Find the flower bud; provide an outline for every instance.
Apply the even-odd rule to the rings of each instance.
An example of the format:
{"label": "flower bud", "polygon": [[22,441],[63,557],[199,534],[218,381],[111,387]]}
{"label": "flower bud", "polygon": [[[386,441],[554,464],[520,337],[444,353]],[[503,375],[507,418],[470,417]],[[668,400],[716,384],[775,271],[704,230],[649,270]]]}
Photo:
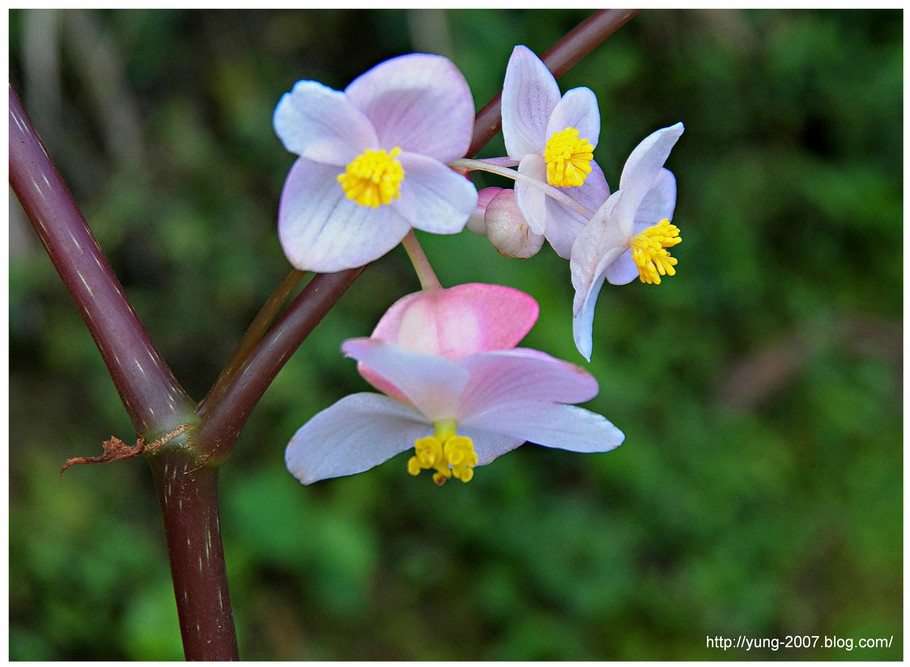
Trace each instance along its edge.
{"label": "flower bud", "polygon": [[486,224],[484,219],[486,208],[489,203],[496,195],[500,193],[504,189],[497,187],[487,187],[478,191],[478,199],[476,207],[469,217],[466,227],[469,231],[481,236],[487,236]]}
{"label": "flower bud", "polygon": [[484,221],[486,225],[486,235],[499,253],[507,257],[526,259],[536,254],[542,247],[545,237],[532,232],[516,202],[514,190],[506,189],[496,194],[487,204],[484,216]]}

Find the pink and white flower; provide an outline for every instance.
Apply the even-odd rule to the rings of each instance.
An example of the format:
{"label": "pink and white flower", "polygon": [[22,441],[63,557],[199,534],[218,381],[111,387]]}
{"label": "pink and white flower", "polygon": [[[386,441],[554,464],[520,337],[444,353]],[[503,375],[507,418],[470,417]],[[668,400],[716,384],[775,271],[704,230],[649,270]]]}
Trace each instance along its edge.
{"label": "pink and white flower", "polygon": [[[416,475],[422,470],[434,470],[434,480],[440,485],[453,476],[467,483],[476,468],[527,442],[584,453],[609,451],[620,444],[625,436],[606,418],[572,404],[590,400],[598,393],[598,382],[586,370],[532,349],[514,347],[538,315],[532,298],[508,288],[477,284],[428,291],[428,296],[412,295],[397,303],[377,329],[399,342],[377,337],[346,340],[341,349],[369,372],[364,375],[386,394],[360,393],[347,396],[315,416],[296,432],[286,450],[286,464],[293,475],[306,484],[328,478],[361,473],[413,447],[415,452],[408,462],[409,473]],[[510,292],[506,306],[498,312],[494,301]],[[487,328],[500,319],[504,325],[505,334]],[[472,332],[476,323],[482,327],[463,342],[458,332]],[[418,335],[425,323],[432,323],[427,336]],[[517,313],[517,325],[501,319]],[[468,299],[473,296],[480,305],[472,310]],[[452,328],[444,325],[451,316]]]}
{"label": "pink and white flower", "polygon": [[411,54],[386,60],[355,79],[341,92],[313,80],[300,81],[278,101],[273,120],[274,128],[287,150],[300,156],[290,170],[282,191],[278,217],[279,240],[291,264],[301,270],[331,272],[361,266],[383,255],[397,245],[412,228],[443,235],[461,232],[478,199],[475,187],[465,178],[445,165],[465,155],[472,137],[474,114],[473,98],[464,77],[446,57],[428,54]]}

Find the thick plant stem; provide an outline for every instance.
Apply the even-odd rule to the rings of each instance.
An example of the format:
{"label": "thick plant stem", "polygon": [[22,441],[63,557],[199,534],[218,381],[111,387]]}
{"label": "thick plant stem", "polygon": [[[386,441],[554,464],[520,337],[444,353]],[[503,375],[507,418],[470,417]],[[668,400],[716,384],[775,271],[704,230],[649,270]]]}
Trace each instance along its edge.
{"label": "thick plant stem", "polygon": [[[557,79],[561,76],[642,10],[631,9],[609,9],[597,11],[558,41],[555,45],[540,57]],[[466,155],[473,156],[499,131],[501,124],[501,96],[497,95],[476,115],[474,138]]]}
{"label": "thick plant stem", "polygon": [[[10,86],[10,182],[76,304],[97,345],[135,429],[147,441],[164,434],[182,424],[196,421],[194,406],[160,356],[127,299],[117,279],[30,122],[15,92]],[[187,659],[237,659],[237,651],[218,520],[217,470],[202,466],[198,456],[193,456],[191,431],[175,440],[174,445],[161,447],[151,461],[163,515],[185,653]]]}
{"label": "thick plant stem", "polygon": [[218,507],[218,469],[191,463],[181,452],[172,449],[153,456],[150,460],[165,527],[169,557],[185,657],[189,660],[225,661],[239,659],[222,544]]}
{"label": "thick plant stem", "polygon": [[194,406],[163,360],[127,299],[112,269],[93,236],[63,180],[49,157],[11,85],[9,99],[9,161],[10,183],[30,221],[44,244],[56,269],[77,306],[99,350],[137,433],[151,440],[192,419]]}

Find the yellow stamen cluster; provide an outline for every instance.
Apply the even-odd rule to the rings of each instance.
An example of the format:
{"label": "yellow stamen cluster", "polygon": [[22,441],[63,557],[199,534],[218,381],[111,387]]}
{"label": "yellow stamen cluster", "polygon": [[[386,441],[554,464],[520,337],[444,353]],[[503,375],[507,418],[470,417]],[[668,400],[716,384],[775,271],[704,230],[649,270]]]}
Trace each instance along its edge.
{"label": "yellow stamen cluster", "polygon": [[438,485],[444,484],[449,478],[454,477],[464,482],[470,481],[473,477],[473,469],[478,460],[471,438],[455,434],[455,420],[443,420],[435,424],[435,435],[415,440],[415,455],[408,460],[408,472],[415,476],[425,469],[434,469],[433,481]]}
{"label": "yellow stamen cluster", "polygon": [[590,163],[593,159],[593,146],[587,139],[579,137],[579,131],[575,128],[569,127],[561,131],[554,133],[545,144],[544,156],[547,166],[547,181],[550,185],[558,187],[579,186],[584,183],[588,175],[592,170]]}
{"label": "yellow stamen cluster", "polygon": [[383,150],[366,150],[347,165],[345,172],[337,177],[347,197],[360,205],[375,208],[389,203],[400,196],[400,189],[405,173],[401,163],[395,158],[402,150],[396,147],[390,153]]}
{"label": "yellow stamen cluster", "polygon": [[660,284],[662,275],[674,276],[676,272],[674,267],[677,263],[677,259],[670,256],[666,248],[673,247],[682,241],[679,235],[679,229],[666,218],[655,225],[647,228],[630,239],[630,246],[632,250],[632,259],[638,267],[640,279],[643,283],[654,284]]}

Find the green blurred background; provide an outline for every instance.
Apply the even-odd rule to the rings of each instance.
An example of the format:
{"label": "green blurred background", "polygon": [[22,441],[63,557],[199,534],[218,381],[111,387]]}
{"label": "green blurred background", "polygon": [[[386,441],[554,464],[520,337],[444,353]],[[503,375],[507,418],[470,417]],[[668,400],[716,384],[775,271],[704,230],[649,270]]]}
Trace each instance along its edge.
{"label": "green blurred background", "polygon": [[[390,303],[419,286],[400,248],[370,267],[281,372],[250,420],[222,474],[223,527],[241,654],[245,659],[899,659],[902,655],[902,13],[898,11],[704,11],[644,11],[563,78],[561,88],[588,85],[599,97],[603,127],[596,157],[614,187],[629,150],[653,130],[683,120],[687,129],[666,165],[678,176],[679,272],[660,286],[605,287],[598,304],[592,371],[600,381],[601,394],[587,405],[624,429],[627,442],[613,453],[586,456],[528,445],[479,470],[473,482],[439,487],[405,472],[406,454],[365,474],[302,487],[283,468],[283,448],[298,426],[338,398],[367,387],[338,350],[343,339],[367,334]],[[383,58],[419,49],[451,56],[471,84],[479,108],[499,90],[510,51],[519,42],[541,53],[590,12],[575,10],[92,11],[10,11],[10,78],[154,340],[192,396],[201,399],[259,307],[288,268],[274,233],[278,195],[291,161],[270,128],[273,105],[299,79],[316,79],[338,89]],[[180,659],[182,655],[161,524],[147,466],[141,460],[58,472],[65,458],[98,454],[109,435],[131,438],[132,428],[81,319],[11,194],[10,255],[10,657],[14,659]],[[541,318],[525,344],[584,365],[572,343],[569,267],[548,248],[527,262],[502,258],[481,238],[466,232],[456,237],[420,237],[443,283],[495,282],[526,290],[541,303]],[[816,649],[724,652],[706,645],[712,636],[820,635]],[[891,649],[824,649],[823,637],[893,637]],[[499,136],[484,155],[503,154]]]}

